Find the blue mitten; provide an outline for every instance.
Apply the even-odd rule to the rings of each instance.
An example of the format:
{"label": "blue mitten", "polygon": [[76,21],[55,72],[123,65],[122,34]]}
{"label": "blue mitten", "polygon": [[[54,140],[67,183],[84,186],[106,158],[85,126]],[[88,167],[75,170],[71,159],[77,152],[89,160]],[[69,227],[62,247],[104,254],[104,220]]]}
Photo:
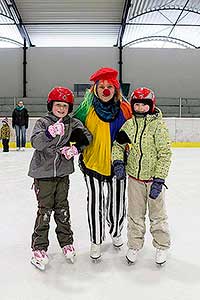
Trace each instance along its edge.
{"label": "blue mitten", "polygon": [[164,185],[165,181],[164,179],[158,178],[154,178],[151,186],[150,191],[149,197],[153,199],[156,199],[158,197],[162,190],[162,186]]}
{"label": "blue mitten", "polygon": [[125,169],[124,162],[120,160],[115,160],[113,163],[113,168],[114,174],[115,174],[117,179],[120,180],[125,179],[126,175]]}

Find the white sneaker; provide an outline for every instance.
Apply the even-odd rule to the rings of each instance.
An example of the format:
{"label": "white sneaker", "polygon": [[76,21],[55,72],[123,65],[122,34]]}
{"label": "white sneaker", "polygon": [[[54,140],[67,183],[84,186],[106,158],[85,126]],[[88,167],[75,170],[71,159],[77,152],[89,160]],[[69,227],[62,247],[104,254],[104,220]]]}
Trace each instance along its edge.
{"label": "white sneaker", "polygon": [[25,147],[23,147],[19,150],[24,151],[25,151]]}
{"label": "white sneaker", "polygon": [[126,255],[126,260],[127,258],[128,263],[135,263],[137,259],[138,250],[137,249],[133,249],[129,248]]}
{"label": "white sneaker", "polygon": [[48,264],[49,260],[48,256],[45,250],[34,250],[32,253],[31,263],[39,269],[41,270],[45,270],[45,266]]}
{"label": "white sneaker", "polygon": [[18,147],[17,146],[16,151],[20,151],[20,147]]}
{"label": "white sneaker", "polygon": [[155,262],[160,265],[164,264],[166,262],[167,258],[167,250],[157,249],[156,248],[156,253]]}
{"label": "white sneaker", "polygon": [[76,254],[75,255],[75,250],[73,245],[71,244],[72,245],[67,245],[62,248],[63,253],[66,259],[70,261],[72,263],[74,263],[74,258]]}
{"label": "white sneaker", "polygon": [[98,260],[101,256],[101,244],[97,244],[91,243],[90,253],[90,257],[95,260]]}
{"label": "white sneaker", "polygon": [[117,248],[121,247],[123,245],[123,241],[121,236],[117,236],[119,237],[114,237],[112,238],[113,246]]}

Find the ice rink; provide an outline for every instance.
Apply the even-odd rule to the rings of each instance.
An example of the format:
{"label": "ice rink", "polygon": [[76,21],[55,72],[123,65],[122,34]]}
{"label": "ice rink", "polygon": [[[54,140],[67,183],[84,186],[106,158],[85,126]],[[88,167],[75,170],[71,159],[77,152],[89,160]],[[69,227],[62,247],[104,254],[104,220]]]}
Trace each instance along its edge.
{"label": "ice rink", "polygon": [[50,234],[50,246],[48,251],[50,262],[44,272],[37,270],[30,262],[31,253],[30,240],[36,215],[37,205],[34,193],[31,189],[32,179],[26,175],[33,150],[28,148],[25,152],[17,152],[12,150],[8,153],[0,153],[0,180],[1,184],[0,197],[1,208],[0,213],[1,224],[0,229],[1,238],[0,257],[0,300],[7,300],[105,300],[109,299],[120,300],[136,299],[141,300],[153,299],[166,300],[188,300],[199,299],[200,291],[200,200],[199,192],[200,172],[200,148],[178,148],[173,150],[172,164],[167,182],[168,189],[166,193],[166,197],[172,241],[172,245],[167,264],[159,269],[154,262],[155,251],[151,243],[151,236],[147,232],[144,249],[140,252],[136,265],[128,266],[125,259],[126,247],[126,228],[124,228],[123,235],[125,243],[122,249],[118,251],[113,248],[108,234],[102,249],[103,253],[102,261],[95,264],[89,260],[89,237],[86,212],[86,190],[82,174],[76,165],[76,171],[71,177],[71,185],[69,199],[71,210],[71,217],[77,255],[75,264],[68,264],[65,260],[57,242],[54,230],[55,226],[52,218]]}

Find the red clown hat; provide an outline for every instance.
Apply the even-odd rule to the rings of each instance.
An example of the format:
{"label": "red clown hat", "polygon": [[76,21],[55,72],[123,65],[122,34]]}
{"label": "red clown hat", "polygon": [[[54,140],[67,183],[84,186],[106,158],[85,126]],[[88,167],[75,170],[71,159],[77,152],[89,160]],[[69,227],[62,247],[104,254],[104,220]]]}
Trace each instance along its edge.
{"label": "red clown hat", "polygon": [[94,81],[95,83],[100,80],[107,80],[113,84],[118,90],[120,87],[119,81],[117,80],[118,72],[117,70],[111,68],[103,67],[105,68],[101,68],[94,73],[90,76],[90,81]]}

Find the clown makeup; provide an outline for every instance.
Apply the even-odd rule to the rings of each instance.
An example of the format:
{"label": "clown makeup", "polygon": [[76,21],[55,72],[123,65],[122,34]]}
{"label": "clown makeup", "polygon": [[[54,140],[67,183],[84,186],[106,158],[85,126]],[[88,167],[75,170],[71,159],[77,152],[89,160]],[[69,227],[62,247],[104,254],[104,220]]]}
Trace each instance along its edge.
{"label": "clown makeup", "polygon": [[150,106],[148,104],[140,103],[134,103],[134,107],[133,107],[135,112],[140,113],[146,113],[150,110]]}
{"label": "clown makeup", "polygon": [[115,88],[113,84],[109,83],[109,81],[105,80],[100,80],[98,84],[97,85],[97,94],[100,99],[104,102],[106,102],[110,101],[113,97],[115,93]]}
{"label": "clown makeup", "polygon": [[69,106],[68,103],[61,102],[57,101],[53,101],[52,113],[56,116],[56,117],[61,118],[65,117],[68,113]]}

